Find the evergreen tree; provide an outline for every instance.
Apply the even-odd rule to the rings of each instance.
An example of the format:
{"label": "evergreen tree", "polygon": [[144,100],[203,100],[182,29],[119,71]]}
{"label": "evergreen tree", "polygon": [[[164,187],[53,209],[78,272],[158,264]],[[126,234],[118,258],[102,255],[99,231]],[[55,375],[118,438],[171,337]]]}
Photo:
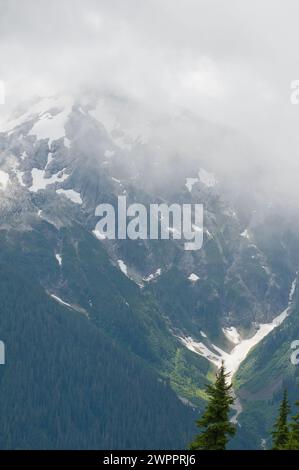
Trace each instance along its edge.
{"label": "evergreen tree", "polygon": [[[299,450],[299,413],[296,414],[296,415],[292,417],[292,422],[290,425],[291,430],[290,430],[289,434],[289,438],[287,443],[285,449],[292,450]],[[299,406],[299,401],[297,401],[295,406]]]}
{"label": "evergreen tree", "polygon": [[225,450],[228,441],[230,437],[234,436],[236,430],[234,425],[229,420],[230,405],[232,405],[234,401],[231,391],[232,385],[227,383],[227,378],[229,374],[225,373],[225,368],[223,363],[217,374],[215,383],[206,387],[206,392],[209,398],[207,406],[202,416],[197,422],[197,426],[202,429],[202,432],[196,436],[190,447],[191,450]]}
{"label": "evergreen tree", "polygon": [[281,450],[285,449],[286,445],[288,442],[290,436],[289,435],[288,416],[290,412],[290,408],[288,400],[287,389],[284,392],[282,401],[279,408],[279,413],[274,425],[274,429],[272,433],[272,442],[273,440],[272,449],[275,450]]}

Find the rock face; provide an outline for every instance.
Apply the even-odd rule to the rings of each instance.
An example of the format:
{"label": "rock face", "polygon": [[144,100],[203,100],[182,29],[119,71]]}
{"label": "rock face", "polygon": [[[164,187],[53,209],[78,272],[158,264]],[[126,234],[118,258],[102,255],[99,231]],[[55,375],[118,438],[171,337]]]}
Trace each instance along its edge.
{"label": "rock face", "polygon": [[[299,239],[293,223],[285,217],[278,222],[272,207],[256,205],[253,197],[245,205],[240,203],[243,196],[231,198],[226,181],[202,167],[200,156],[187,169],[183,157],[165,169],[164,153],[169,155],[169,148],[163,146],[163,139],[158,140],[150,126],[125,119],[125,124],[100,100],[84,103],[64,96],[37,100],[16,113],[0,130],[0,210],[1,260],[3,266],[16,265],[23,275],[28,268],[31,281],[38,284],[43,301],[68,315],[80,316],[80,321],[106,336],[113,346],[125,352],[128,362],[142,359],[145,371],[154,369],[156,376],[149,379],[162,384],[178,418],[184,416],[176,441],[180,446],[192,428],[193,415],[189,406],[183,406],[180,400],[202,406],[197,390],[205,384],[207,371],[216,364],[215,358],[227,355],[241,343],[260,335],[261,325],[270,325],[284,309],[293,307],[296,297],[295,280],[298,267]],[[116,206],[119,195],[127,197],[128,205],[137,202],[149,207],[151,203],[204,204],[204,246],[199,251],[185,251],[182,240],[109,240],[99,237],[95,230],[97,219],[95,209],[100,202]],[[13,446],[17,443],[26,448],[25,440],[18,441],[12,429],[11,443],[3,442],[3,447]],[[116,438],[111,430],[110,447],[121,447],[125,441]],[[186,348],[191,341],[202,345],[193,353]],[[47,430],[46,445],[57,446]],[[286,322],[275,324],[275,339]],[[270,327],[266,330],[269,334],[261,347],[273,338]],[[79,446],[79,440],[70,442],[70,446]],[[162,441],[161,446],[169,446],[169,441]],[[184,344],[179,338],[190,338]],[[260,366],[251,373],[258,374]],[[154,400],[159,400],[159,389]],[[131,447],[138,446],[132,440]]]}

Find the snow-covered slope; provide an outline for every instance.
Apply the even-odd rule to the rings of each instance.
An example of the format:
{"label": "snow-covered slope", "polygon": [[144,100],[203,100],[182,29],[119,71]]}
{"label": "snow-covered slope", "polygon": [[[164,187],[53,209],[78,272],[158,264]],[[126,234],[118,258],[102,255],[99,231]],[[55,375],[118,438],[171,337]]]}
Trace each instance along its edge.
{"label": "snow-covered slope", "polygon": [[180,339],[187,348],[196,353],[206,358],[219,368],[223,361],[227,371],[230,375],[231,380],[241,364],[246,358],[250,351],[264,339],[269,333],[282,324],[289,314],[293,297],[296,287],[296,278],[292,283],[289,293],[289,303],[287,308],[285,309],[269,323],[259,324],[257,327],[256,333],[249,338],[242,339],[240,335],[235,327],[231,327],[224,329],[224,333],[231,343],[236,344],[230,352],[225,351],[216,345],[212,343],[208,346],[201,342],[194,341],[191,337],[181,337]]}

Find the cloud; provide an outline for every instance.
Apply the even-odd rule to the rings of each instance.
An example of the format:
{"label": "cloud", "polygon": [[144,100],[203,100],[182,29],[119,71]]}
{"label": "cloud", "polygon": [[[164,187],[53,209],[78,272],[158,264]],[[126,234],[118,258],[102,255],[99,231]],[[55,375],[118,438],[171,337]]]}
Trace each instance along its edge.
{"label": "cloud", "polygon": [[[299,108],[290,104],[290,82],[299,77],[299,66],[295,51],[299,36],[297,24],[299,6],[297,0],[253,0],[249,2],[213,0],[84,0],[27,0],[23,2],[16,0],[0,0],[0,48],[1,66],[0,79],[6,82],[7,108],[35,94],[43,94],[55,91],[78,93],[84,89],[96,89],[101,93],[121,96],[140,104],[150,116],[173,115],[180,109],[196,116],[238,130],[260,150],[252,157],[256,165],[261,160],[269,174],[269,186],[274,176],[278,182],[286,178],[288,187],[295,188],[298,165],[297,153],[299,142],[297,128]],[[287,174],[278,179],[281,168]]]}

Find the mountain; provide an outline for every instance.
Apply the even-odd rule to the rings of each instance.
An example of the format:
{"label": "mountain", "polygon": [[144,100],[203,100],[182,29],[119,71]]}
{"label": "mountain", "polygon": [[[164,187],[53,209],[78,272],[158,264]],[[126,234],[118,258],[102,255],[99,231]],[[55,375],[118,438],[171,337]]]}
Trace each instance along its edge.
{"label": "mountain", "polygon": [[[283,351],[284,369],[292,371],[292,386],[295,373],[287,352],[296,320],[298,253],[299,239],[296,226],[287,213],[277,222],[277,209],[270,204],[262,204],[251,190],[254,185],[251,180],[241,189],[230,189],[230,175],[213,167],[205,169],[204,152],[213,155],[230,137],[240,149],[239,136],[231,135],[230,131],[182,114],[171,120],[171,130],[191,125],[199,135],[202,153],[187,159],[189,147],[178,149],[159,133],[155,122],[144,122],[141,110],[133,103],[124,103],[116,97],[75,99],[61,96],[34,100],[16,111],[0,128],[0,278],[1,282],[0,337],[6,347],[6,364],[0,368],[0,448],[185,448],[194,432],[194,422],[205,403],[204,384],[210,381],[223,357],[234,376],[234,386],[239,400],[238,421],[243,431],[233,445],[239,448],[258,447],[267,432],[264,423],[271,423],[279,394],[288,375],[280,377],[280,360],[271,355],[274,350]],[[99,203],[110,203],[116,208],[118,196],[126,196],[128,204],[141,203],[147,208],[153,203],[202,203],[204,207],[203,247],[197,251],[185,251],[183,240],[107,240],[97,232],[95,210]],[[256,390],[265,388],[266,362],[276,384],[258,401],[269,421],[255,420]],[[210,136],[217,135],[217,146]]]}
{"label": "mountain", "polygon": [[[292,343],[298,339],[299,331],[298,300],[298,292],[289,307],[289,314],[281,326],[274,330],[272,334],[264,338],[260,344],[249,353],[236,374],[235,385],[243,404],[243,412],[240,417],[240,431],[235,446],[245,446],[249,435],[251,448],[257,448],[262,445],[270,447],[269,431],[273,425],[273,414],[275,417],[281,399],[282,391],[286,388],[290,396],[290,402],[292,406],[292,413],[295,413],[294,403],[298,400],[298,369],[291,356],[293,351]],[[246,432],[242,429],[246,424]]]}

